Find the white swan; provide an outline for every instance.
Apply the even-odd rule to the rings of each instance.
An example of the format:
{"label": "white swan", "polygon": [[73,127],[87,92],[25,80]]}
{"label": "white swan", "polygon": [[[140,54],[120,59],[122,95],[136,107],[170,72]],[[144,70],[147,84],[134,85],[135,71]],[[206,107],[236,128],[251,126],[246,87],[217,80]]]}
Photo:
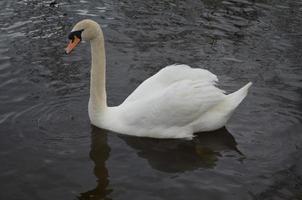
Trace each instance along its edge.
{"label": "white swan", "polygon": [[207,70],[201,69],[195,69],[185,65],[174,65],[168,66],[162,69],[156,74],[144,81],[121,105],[108,108],[106,98],[105,73],[105,51],[103,34],[101,28],[96,22],[87,19],[81,21],[76,24],[69,35],[70,42],[65,50],[67,54],[73,50],[81,40],[90,41],[92,58],[89,107],[89,115],[91,123],[95,126],[113,131],[118,133],[143,137],[164,138],[184,138],[191,139],[196,132],[211,131],[223,127],[235,109],[246,96],[251,82],[232,94],[227,95],[221,90],[214,86],[218,80],[216,76]]}

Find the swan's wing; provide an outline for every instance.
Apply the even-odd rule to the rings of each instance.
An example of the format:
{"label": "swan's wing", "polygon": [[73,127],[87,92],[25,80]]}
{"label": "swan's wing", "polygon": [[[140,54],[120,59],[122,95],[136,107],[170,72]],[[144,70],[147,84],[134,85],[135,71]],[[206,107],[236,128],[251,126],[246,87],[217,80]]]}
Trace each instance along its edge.
{"label": "swan's wing", "polygon": [[205,83],[201,81],[184,80],[173,84],[158,93],[156,93],[148,98],[136,101],[125,105],[125,111],[123,114],[124,119],[130,126],[147,128],[160,127],[167,128],[175,126],[180,127],[185,126],[197,119],[204,113],[214,106],[221,102],[225,97],[224,92],[213,85],[215,84]]}
{"label": "swan's wing", "polygon": [[192,68],[186,65],[171,65],[162,69],[156,74],[146,80],[130,95],[125,99],[124,103],[140,100],[143,98],[148,98],[153,95],[157,91],[161,91],[168,87],[173,83],[185,80],[193,80],[191,81],[197,80],[201,82],[208,83],[212,84],[218,80],[216,76],[207,70],[198,68]]}

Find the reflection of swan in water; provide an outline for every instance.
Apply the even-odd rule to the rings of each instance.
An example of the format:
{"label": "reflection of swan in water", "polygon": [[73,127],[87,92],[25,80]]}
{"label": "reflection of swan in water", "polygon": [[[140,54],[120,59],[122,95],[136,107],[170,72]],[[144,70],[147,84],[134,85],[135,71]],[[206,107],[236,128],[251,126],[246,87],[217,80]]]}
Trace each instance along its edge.
{"label": "reflection of swan in water", "polygon": [[109,198],[105,196],[111,193],[112,190],[108,189],[109,182],[108,175],[108,171],[106,165],[106,161],[109,157],[110,153],[110,148],[107,142],[107,135],[105,130],[92,126],[91,137],[91,146],[90,157],[93,161],[95,165],[94,169],[94,173],[97,178],[97,183],[98,181],[96,188],[80,194],[81,195],[77,198],[80,200],[103,199],[109,200]]}
{"label": "reflection of swan in water", "polygon": [[199,134],[191,141],[185,140],[176,140],[170,139],[164,140],[145,138],[140,138],[128,136],[119,136],[130,146],[137,150],[137,154],[148,161],[151,167],[157,170],[173,173],[176,172],[182,172],[202,168],[212,168],[215,166],[219,156],[222,151],[234,151],[238,154],[243,155],[237,148],[237,144],[233,136],[228,131],[225,127],[216,131]]}
{"label": "reflection of swan in water", "polygon": [[[125,142],[137,152],[137,155],[147,160],[151,167],[160,171],[172,173],[198,169],[199,168],[213,168],[216,164],[218,157],[222,151],[234,151],[241,155],[242,155],[236,147],[237,144],[233,136],[224,128],[223,128],[216,131],[199,134],[191,141],[186,140],[164,139],[166,140],[159,139],[143,138],[127,136],[120,136]],[[113,191],[107,188],[109,184],[108,173],[106,165],[106,161],[109,157],[110,153],[110,148],[107,142],[107,135],[108,131],[92,126],[91,141],[91,149],[90,156],[95,164],[94,173],[98,180],[96,188],[80,194],[78,198],[79,200],[102,199],[110,199],[106,196]]]}

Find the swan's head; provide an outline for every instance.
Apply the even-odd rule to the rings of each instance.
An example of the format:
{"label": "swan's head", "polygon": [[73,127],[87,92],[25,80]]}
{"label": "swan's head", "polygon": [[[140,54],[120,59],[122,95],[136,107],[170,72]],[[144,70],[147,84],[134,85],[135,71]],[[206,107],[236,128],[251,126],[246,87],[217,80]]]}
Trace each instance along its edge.
{"label": "swan's head", "polygon": [[75,25],[70,33],[69,32],[68,38],[70,41],[65,51],[68,55],[82,40],[85,41],[90,41],[94,39],[99,35],[103,36],[102,35],[102,32],[100,27],[98,23],[94,21],[89,19],[86,19],[79,22]]}

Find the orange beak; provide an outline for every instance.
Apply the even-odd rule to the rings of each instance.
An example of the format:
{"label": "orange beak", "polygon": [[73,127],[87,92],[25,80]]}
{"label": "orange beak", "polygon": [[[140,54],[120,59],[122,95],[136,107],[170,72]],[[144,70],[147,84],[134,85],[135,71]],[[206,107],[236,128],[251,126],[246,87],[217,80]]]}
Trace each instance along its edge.
{"label": "orange beak", "polygon": [[65,49],[66,54],[69,54],[80,42],[81,40],[77,37],[75,35],[73,40],[70,40],[70,41],[68,45]]}

